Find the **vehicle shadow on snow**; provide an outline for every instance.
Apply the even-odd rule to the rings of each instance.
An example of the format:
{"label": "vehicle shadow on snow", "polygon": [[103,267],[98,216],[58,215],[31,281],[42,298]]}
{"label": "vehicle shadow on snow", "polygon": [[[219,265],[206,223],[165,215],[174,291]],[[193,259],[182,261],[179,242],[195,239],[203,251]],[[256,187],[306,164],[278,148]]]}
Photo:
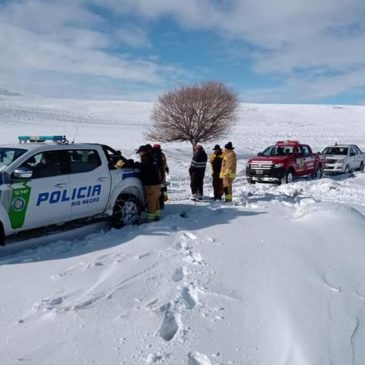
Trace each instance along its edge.
{"label": "vehicle shadow on snow", "polygon": [[0,265],[18,264],[61,259],[78,256],[122,245],[132,241],[142,236],[146,239],[158,236],[165,237],[182,230],[189,230],[193,231],[214,226],[228,224],[235,219],[241,217],[246,217],[267,213],[263,211],[250,211],[241,206],[237,206],[211,201],[213,202],[185,203],[174,203],[166,204],[161,220],[157,222],[128,226],[121,229],[113,229],[110,223],[106,221],[87,223],[69,223],[58,229],[45,229],[33,232],[21,234],[10,240],[5,247],[0,247]]}

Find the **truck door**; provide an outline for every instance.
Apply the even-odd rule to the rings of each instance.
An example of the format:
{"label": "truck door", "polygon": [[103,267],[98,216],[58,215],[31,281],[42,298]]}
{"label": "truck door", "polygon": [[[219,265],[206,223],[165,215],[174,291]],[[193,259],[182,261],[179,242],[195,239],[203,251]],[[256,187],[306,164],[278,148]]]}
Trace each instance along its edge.
{"label": "truck door", "polygon": [[301,148],[301,146],[297,146],[299,147],[294,147],[295,160],[295,164],[296,174],[299,176],[301,176],[305,174],[305,163],[304,152]]}
{"label": "truck door", "polygon": [[97,149],[86,149],[76,148],[67,150],[70,173],[70,190],[71,212],[72,218],[75,219],[86,217],[102,213],[105,209],[107,205],[110,191],[110,175],[107,163],[102,164],[102,160]]}
{"label": "truck door", "polygon": [[350,150],[350,164],[351,170],[354,170],[359,169],[361,161],[361,157],[359,153],[357,148],[353,147],[351,147]]}
{"label": "truck door", "polygon": [[303,155],[304,163],[304,171],[303,175],[308,175],[313,173],[316,167],[315,162],[315,158],[309,146],[305,145],[303,145],[302,144],[301,149]]}
{"label": "truck door", "polygon": [[69,178],[61,162],[61,155],[62,151],[54,150],[35,154],[19,167],[27,168],[33,171],[33,176],[29,179],[19,179],[15,178],[14,171],[11,175],[12,180],[11,185],[11,194],[9,212],[9,216],[12,228],[20,230],[35,228],[47,225],[64,222],[70,219],[71,213],[70,205],[62,199],[69,186]]}

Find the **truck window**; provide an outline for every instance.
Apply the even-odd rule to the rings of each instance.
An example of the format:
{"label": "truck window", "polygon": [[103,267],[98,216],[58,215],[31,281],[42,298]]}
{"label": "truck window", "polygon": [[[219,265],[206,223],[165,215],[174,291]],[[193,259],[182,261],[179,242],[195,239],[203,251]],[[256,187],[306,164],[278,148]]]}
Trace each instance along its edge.
{"label": "truck window", "polygon": [[101,160],[99,155],[96,150],[86,150],[68,150],[67,153],[68,156],[70,173],[80,173],[92,171],[101,165]]}
{"label": "truck window", "polygon": [[358,154],[362,154],[362,153],[361,149],[357,146],[355,146],[356,149]]}
{"label": "truck window", "polygon": [[279,145],[281,146],[271,146],[264,150],[262,154],[265,156],[278,156],[289,155],[293,153],[293,146],[285,146]]}
{"label": "truck window", "polygon": [[300,149],[301,153],[303,153],[304,156],[309,156],[311,153],[311,151],[309,147],[310,146],[302,145]]}
{"label": "truck window", "polygon": [[346,147],[327,147],[323,150],[323,154],[332,155],[348,155],[348,148]]}
{"label": "truck window", "polygon": [[26,152],[26,150],[24,149],[4,148],[0,148],[0,170],[4,167],[8,166]]}
{"label": "truck window", "polygon": [[60,175],[64,173],[61,168],[61,164],[60,151],[45,151],[35,155],[31,157],[25,162],[20,166],[26,168],[31,169],[33,172],[32,178],[39,178],[50,177]]}
{"label": "truck window", "polygon": [[357,150],[353,147],[351,147],[350,154],[350,156],[354,156],[358,154]]}

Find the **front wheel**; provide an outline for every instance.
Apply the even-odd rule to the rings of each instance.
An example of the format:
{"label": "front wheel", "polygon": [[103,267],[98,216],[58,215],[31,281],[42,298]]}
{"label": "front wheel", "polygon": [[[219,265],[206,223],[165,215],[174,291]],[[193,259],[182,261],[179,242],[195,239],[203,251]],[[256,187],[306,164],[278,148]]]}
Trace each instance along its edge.
{"label": "front wheel", "polygon": [[350,166],[348,165],[345,166],[344,174],[346,174],[350,173]]}
{"label": "front wheel", "polygon": [[290,183],[294,181],[294,171],[291,169],[289,169],[286,173],[284,177],[281,179],[281,183],[285,184]]}
{"label": "front wheel", "polygon": [[112,221],[114,228],[121,228],[126,225],[136,224],[140,220],[141,212],[141,207],[137,198],[132,195],[123,194],[118,197],[116,201],[113,210]]}
{"label": "front wheel", "polygon": [[360,164],[359,171],[362,172],[364,171],[364,164],[363,160]]}

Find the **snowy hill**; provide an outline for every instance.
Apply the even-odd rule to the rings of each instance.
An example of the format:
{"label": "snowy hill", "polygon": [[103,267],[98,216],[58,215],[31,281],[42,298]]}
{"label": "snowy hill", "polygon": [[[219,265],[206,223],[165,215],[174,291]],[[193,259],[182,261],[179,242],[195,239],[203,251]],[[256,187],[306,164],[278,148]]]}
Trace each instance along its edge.
{"label": "snowy hill", "polygon": [[[234,184],[234,204],[189,201],[189,183],[187,171],[191,156],[191,147],[187,144],[163,145],[170,167],[170,200],[160,222],[114,230],[105,221],[28,238],[21,237],[0,250],[0,283],[2,291],[0,302],[0,364],[108,364],[267,365],[363,365],[365,361],[365,196],[365,174],[357,172],[350,176],[327,177],[320,180],[303,179],[288,185],[247,185],[244,174],[246,158],[279,139],[298,139],[318,150],[333,142],[355,143],[365,150],[365,106],[264,105],[242,104],[239,121],[227,138],[205,145],[208,151],[215,144],[232,140],[239,158],[239,175]],[[1,143],[14,142],[19,134],[64,134],[77,141],[98,141],[121,149],[125,155],[135,158],[134,149],[145,141],[152,105],[148,103],[62,100],[4,96],[0,101]],[[209,169],[205,181],[205,193],[212,195]]]}

